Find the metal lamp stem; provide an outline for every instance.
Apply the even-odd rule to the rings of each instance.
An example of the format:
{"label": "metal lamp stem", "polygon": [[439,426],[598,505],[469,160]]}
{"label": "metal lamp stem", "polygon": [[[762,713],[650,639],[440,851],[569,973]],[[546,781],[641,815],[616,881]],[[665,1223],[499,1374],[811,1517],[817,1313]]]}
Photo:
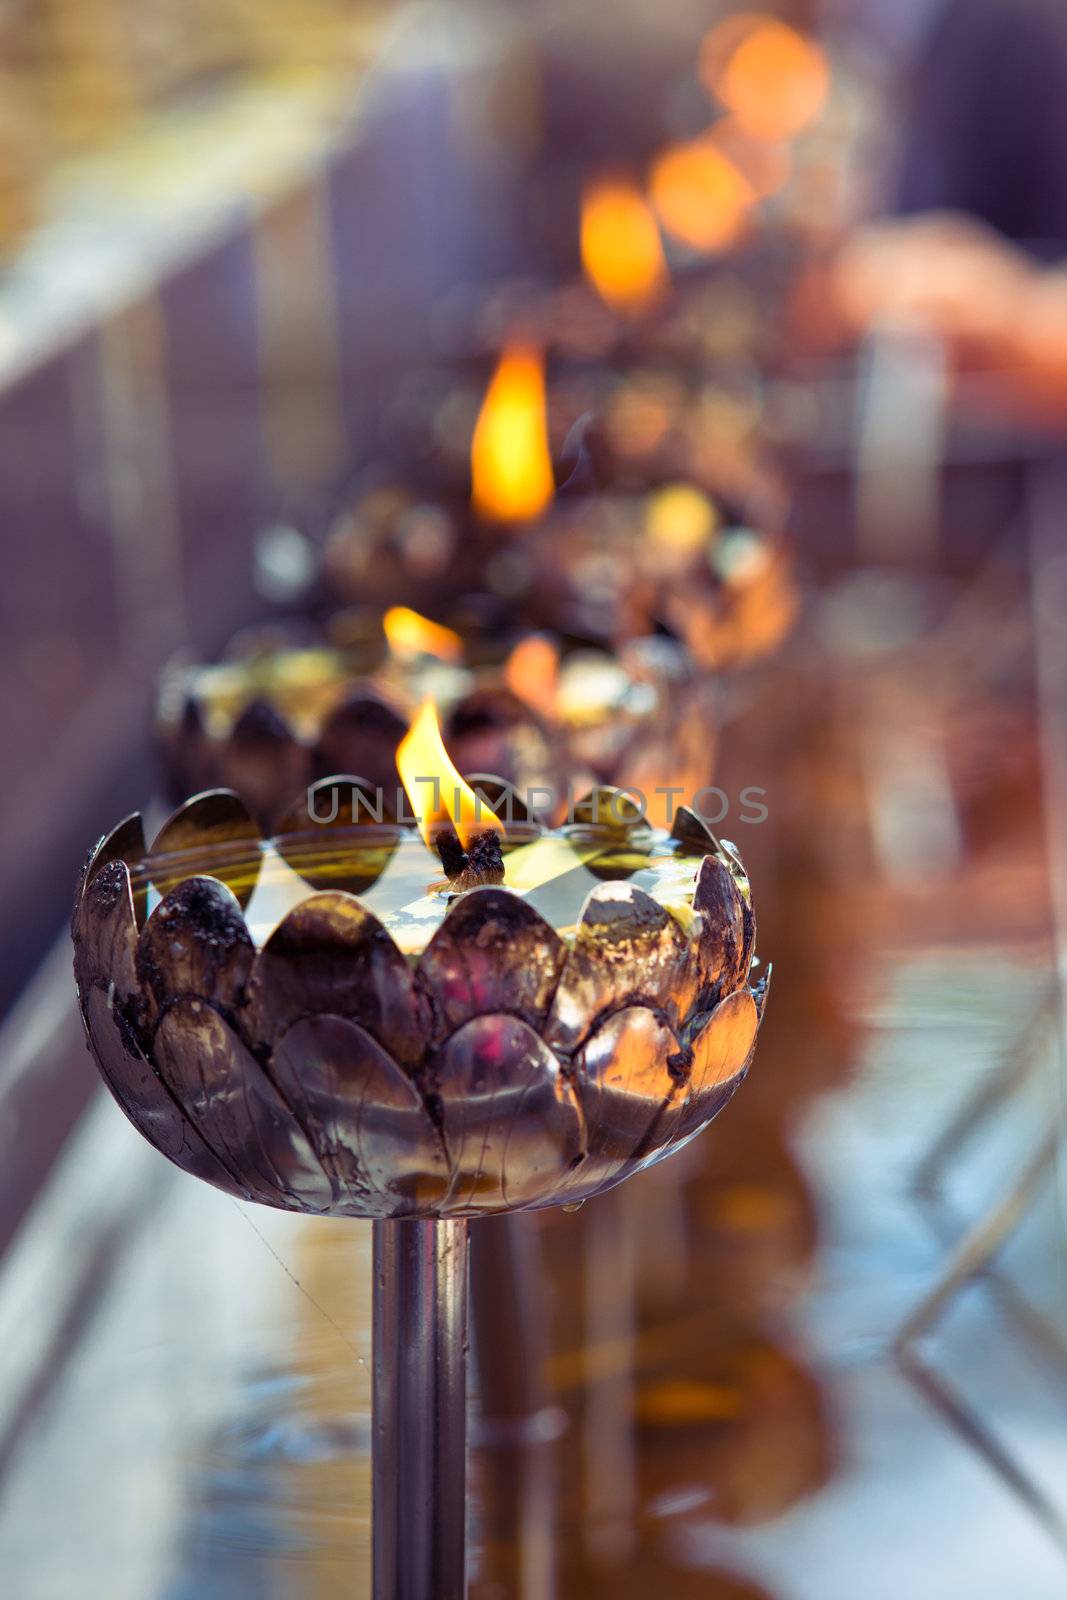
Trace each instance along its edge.
{"label": "metal lamp stem", "polygon": [[467,1480],[468,1246],[466,1221],[375,1221],[374,1226],[374,1360],[372,1489],[374,1600],[465,1600],[467,1582],[466,1529]]}

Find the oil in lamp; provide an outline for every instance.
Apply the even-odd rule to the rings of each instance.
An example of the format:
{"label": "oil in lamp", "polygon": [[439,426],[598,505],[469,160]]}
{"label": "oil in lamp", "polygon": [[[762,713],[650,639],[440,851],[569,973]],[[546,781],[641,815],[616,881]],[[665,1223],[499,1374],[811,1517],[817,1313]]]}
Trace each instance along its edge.
{"label": "oil in lamp", "polygon": [[557,830],[503,823],[456,774],[426,707],[398,754],[419,828],[322,807],[326,791],[362,793],[358,779],[331,779],[293,808],[283,830],[266,840],[235,794],[209,791],[181,806],[146,848],[139,817],[125,820],[89,854],[73,915],[75,974],[89,1046],[112,1093],[134,1126],[176,1165],[240,1199],[313,1214],[374,1220],[374,1594],[445,1600],[465,1594],[467,1228],[470,1220],[530,1208],[575,1204],[680,1149],[724,1108],[749,1068],[768,980],[752,980],[754,925],[749,887],[737,853],[682,808],[670,833],[650,828],[617,791],[599,791],[575,808],[575,821]]}

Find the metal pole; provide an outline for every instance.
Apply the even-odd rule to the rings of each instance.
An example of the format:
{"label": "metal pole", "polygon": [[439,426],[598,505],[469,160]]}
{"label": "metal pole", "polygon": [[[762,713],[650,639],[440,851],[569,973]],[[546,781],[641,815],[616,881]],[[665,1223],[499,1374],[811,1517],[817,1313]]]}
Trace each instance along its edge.
{"label": "metal pole", "polygon": [[467,1223],[462,1221],[378,1221],[374,1223],[374,1370],[372,1491],[374,1600],[466,1600],[467,1433]]}

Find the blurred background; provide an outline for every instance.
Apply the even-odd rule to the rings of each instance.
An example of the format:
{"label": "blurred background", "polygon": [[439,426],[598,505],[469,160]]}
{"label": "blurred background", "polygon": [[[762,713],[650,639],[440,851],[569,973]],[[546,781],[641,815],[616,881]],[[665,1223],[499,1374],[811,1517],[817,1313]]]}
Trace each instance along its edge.
{"label": "blurred background", "polygon": [[[136,807],[160,822],[180,796],[159,686],[199,663],[247,660],[248,641],[319,638],[339,604],[377,600],[375,544],[353,507],[384,478],[449,484],[515,305],[551,346],[579,348],[581,385],[654,437],[683,367],[687,426],[727,486],[715,520],[756,530],[716,572],[714,646],[704,652],[715,785],[765,790],[766,820],[723,823],[745,854],[775,986],[753,1073],[727,1114],[685,1154],[582,1209],[482,1225],[502,1290],[477,1308],[472,1520],[476,1600],[695,1595],[712,1600],[953,1600],[1061,1595],[1067,1573],[1067,1429],[1060,982],[1067,886],[1067,13],[1059,0],[793,0],[743,10],[714,0],[395,3],[370,0],[0,0],[0,905],[0,1573],[19,1600],[304,1600],[369,1592],[370,1228],[245,1208],[168,1167],[123,1121],[84,1050],[65,929],[78,868],[91,841]],[[610,180],[644,203],[677,313],[668,356],[654,315],[599,336],[597,315],[631,307],[624,246],[594,234],[589,194]],[[424,569],[417,601],[400,565],[387,597],[444,619],[444,578]],[[550,353],[548,405],[570,422],[567,360]],[[329,554],[358,576],[331,591]]]}

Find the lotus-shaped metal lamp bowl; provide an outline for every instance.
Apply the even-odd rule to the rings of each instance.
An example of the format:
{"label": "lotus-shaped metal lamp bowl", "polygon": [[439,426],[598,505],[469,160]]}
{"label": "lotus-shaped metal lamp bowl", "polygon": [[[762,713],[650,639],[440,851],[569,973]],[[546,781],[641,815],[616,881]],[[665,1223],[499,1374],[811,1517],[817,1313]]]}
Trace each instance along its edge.
{"label": "lotus-shaped metal lamp bowl", "polygon": [[[90,853],[73,916],[76,980],[88,1041],[110,1091],[134,1126],[173,1163],[235,1196],[291,1211],[369,1218],[462,1218],[581,1201],[673,1152],[708,1124],[731,1097],[749,1067],[768,982],[749,983],[755,924],[740,858],[683,809],[670,836],[631,820],[536,833],[541,849],[573,854],[574,914],[554,927],[523,889],[479,886],[444,901],[435,930],[416,953],[361,896],[391,871],[412,899],[404,851],[427,851],[410,827],[306,828],[268,842],[234,794],[213,790],[180,807],[146,850],[140,817],[124,821]],[[259,942],[249,903],[275,868],[287,877],[290,908]]]}

